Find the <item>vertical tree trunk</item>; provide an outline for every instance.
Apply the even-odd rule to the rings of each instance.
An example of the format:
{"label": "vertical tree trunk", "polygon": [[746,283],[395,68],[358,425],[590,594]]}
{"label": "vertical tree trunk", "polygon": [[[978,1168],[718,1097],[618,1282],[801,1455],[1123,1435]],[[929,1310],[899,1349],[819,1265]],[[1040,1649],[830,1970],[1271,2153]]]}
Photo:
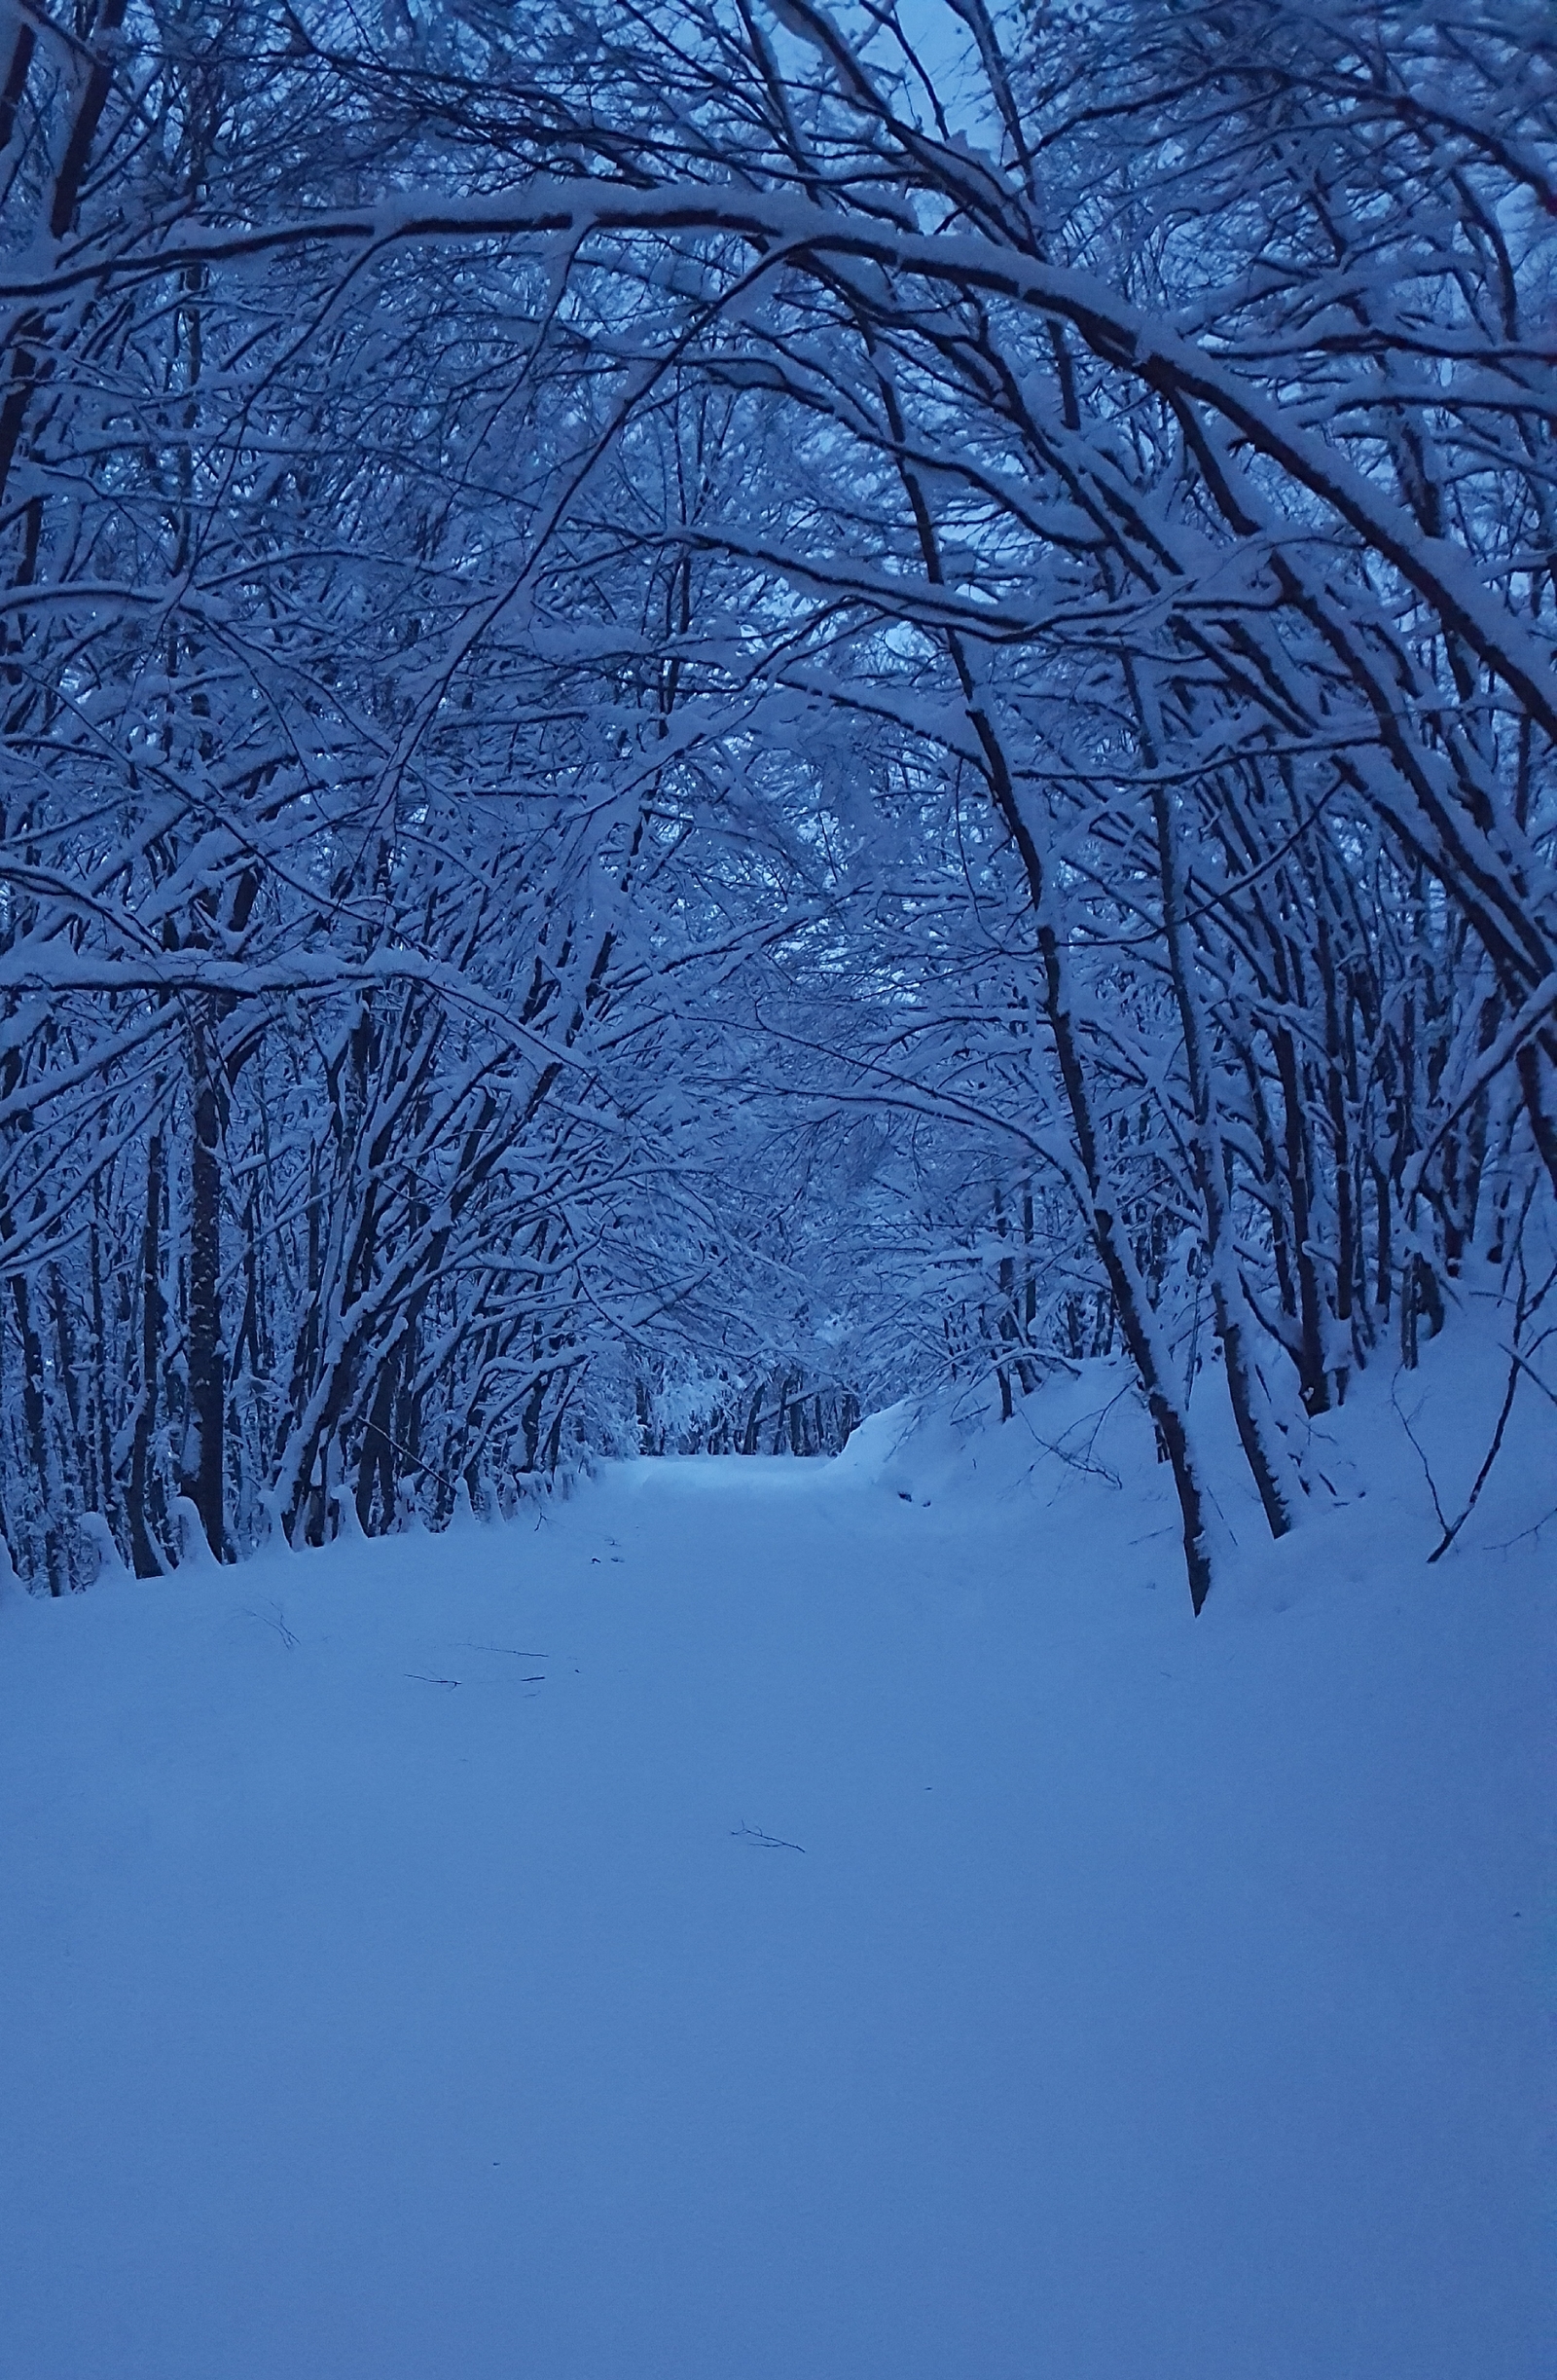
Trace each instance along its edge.
{"label": "vertical tree trunk", "polygon": [[[984,698],[974,658],[963,637],[949,628],[945,639],[992,803],[1009,836],[1023,872],[1035,928],[1043,1008],[1069,1112],[1078,1165],[1070,1184],[1098,1250],[1122,1333],[1161,1446],[1171,1465],[1179,1506],[1183,1552],[1193,1612],[1198,1618],[1213,1583],[1212,1540],[1205,1496],[1185,1411],[1176,1392],[1166,1344],[1102,1161],[1102,1153],[1073,1017],[1066,951],[1049,913],[1045,859],[1023,808],[994,709]],[[946,583],[938,534],[923,485],[908,458],[908,435],[890,377],[881,372],[879,384],[926,574],[937,587]]]}
{"label": "vertical tree trunk", "polygon": [[222,1336],[220,1301],[221,1217],[221,1094],[207,1022],[202,1018],[194,1030],[192,1048],[193,1124],[188,1302],[189,1379],[196,1460],[188,1466],[183,1489],[195,1503],[206,1540],[217,1560],[225,1560],[230,1553],[225,1515],[226,1352]]}
{"label": "vertical tree trunk", "polygon": [[403,1343],[399,1341],[382,1362],[359,1453],[355,1500],[360,1524],[365,1534],[371,1531],[374,1491],[378,1486],[380,1530],[386,1531],[393,1526],[396,1509],[396,1471],[393,1419]]}
{"label": "vertical tree trunk", "polygon": [[1182,863],[1166,787],[1158,781],[1152,790],[1165,930],[1191,1100],[1193,1171],[1202,1208],[1213,1318],[1238,1434],[1273,1537],[1288,1532],[1294,1518],[1284,1475],[1288,1467],[1252,1352],[1248,1306],[1234,1243],[1233,1221],[1226,1189],[1227,1171],[1200,1009],[1193,983],[1183,912]]}
{"label": "vertical tree trunk", "polygon": [[51,1596],[60,1595],[64,1582],[64,1567],[55,1498],[58,1483],[49,1443],[48,1415],[43,1350],[31,1313],[31,1304],[27,1282],[18,1272],[12,1280],[13,1299],[23,1362],[23,1410],[29,1453],[34,1467],[42,1514],[42,1531],[46,1576]]}
{"label": "vertical tree trunk", "polygon": [[93,1214],[89,1234],[89,1257],[91,1346],[91,1397],[93,1437],[92,1469],[96,1505],[109,1528],[114,1531],[117,1518],[112,1446],[112,1399],[102,1262],[102,1190],[100,1181],[93,1185]]}
{"label": "vertical tree trunk", "polygon": [[1313,1250],[1311,1152],[1299,1064],[1292,1035],[1285,1024],[1277,1026],[1272,1035],[1285,1109],[1285,1178],[1292,1213],[1292,1244],[1299,1299],[1299,1375],[1303,1406],[1312,1416],[1331,1409],[1331,1384],[1325,1358],[1324,1305]]}
{"label": "vertical tree trunk", "polygon": [[159,1128],[150,1139],[147,1159],[146,1210],[141,1252],[141,1309],[140,1388],[135,1417],[127,1501],[132,1561],[137,1577],[158,1576],[168,1567],[158,1544],[162,1498],[152,1454],[159,1398],[163,1314],[161,1268],[161,1225],[164,1190],[163,1135]]}

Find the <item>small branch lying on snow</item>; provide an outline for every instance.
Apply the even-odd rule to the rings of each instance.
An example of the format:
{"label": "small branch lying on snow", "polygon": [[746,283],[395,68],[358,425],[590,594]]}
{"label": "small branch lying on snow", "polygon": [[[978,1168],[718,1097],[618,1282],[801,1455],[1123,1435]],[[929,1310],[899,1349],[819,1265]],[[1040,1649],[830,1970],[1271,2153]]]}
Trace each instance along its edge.
{"label": "small branch lying on snow", "polygon": [[268,1613],[244,1606],[244,1615],[252,1618],[271,1629],[277,1634],[286,1649],[294,1649],[300,1640],[285,1621],[282,1609],[278,1603]]}
{"label": "small branch lying on snow", "polygon": [[1510,1367],[1505,1392],[1490,1446],[1475,1479],[1466,1501],[1457,1520],[1452,1523],[1445,1523],[1443,1534],[1428,1560],[1434,1564],[1450,1548],[1459,1532],[1470,1516],[1499,1454],[1521,1374],[1521,1369],[1517,1356]]}
{"label": "small branch lying on snow", "polygon": [[1499,1348],[1524,1375],[1529,1377],[1539,1390],[1553,1404],[1557,1406],[1557,1393],[1536,1370],[1526,1357],[1513,1348]]}
{"label": "small branch lying on snow", "polygon": [[1544,1387],[1520,1351],[1520,1342],[1526,1324],[1557,1280],[1556,1267],[1532,1300],[1521,1258],[1519,1290],[1512,1333],[1512,1345],[1503,1351],[1511,1359],[1506,1387],[1491,1444],[1462,1511],[1454,1523],[1443,1522],[1444,1534],[1429,1559],[1433,1564],[1447,1552],[1473,1510],[1500,1452],[1521,1375],[1527,1373]]}
{"label": "small branch lying on snow", "polygon": [[733,1839],[742,1840],[755,1848],[788,1849],[804,1854],[805,1847],[774,1837],[760,1830],[751,1828],[743,1821],[737,1829],[731,1830]]}
{"label": "small branch lying on snow", "polygon": [[1447,1530],[1450,1526],[1442,1506],[1428,1457],[1398,1399],[1397,1384],[1399,1375],[1397,1372],[1391,1384],[1391,1402],[1409,1441],[1419,1457],[1429,1487],[1435,1515],[1441,1527]]}

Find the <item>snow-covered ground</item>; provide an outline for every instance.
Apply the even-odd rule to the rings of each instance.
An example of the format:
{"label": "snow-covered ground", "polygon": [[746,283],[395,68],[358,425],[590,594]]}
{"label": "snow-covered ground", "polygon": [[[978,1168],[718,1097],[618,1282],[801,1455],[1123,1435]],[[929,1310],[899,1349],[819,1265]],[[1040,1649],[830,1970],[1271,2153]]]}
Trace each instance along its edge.
{"label": "snow-covered ground", "polygon": [[[1274,1550],[1231,1511],[1242,1553],[1199,1624],[1191,1623],[1162,1476],[1133,1407],[1101,1371],[1043,1392],[1001,1431],[878,1417],[835,1465],[709,1459],[615,1466],[542,1520],[258,1561],[0,1610],[2,1831],[0,2365],[9,2380],[1528,2380],[1549,2372],[1547,2081],[1540,2063],[1551,1603],[1557,1557],[1557,1433],[1539,1392],[1520,1395],[1503,1465],[1454,1554],[1429,1569],[1434,1528],[1423,1470],[1377,1374],[1335,1427],[1337,1467],[1370,1492]],[[1502,1385],[1485,1345],[1463,1331],[1395,1389],[1449,1508],[1479,1461]]]}

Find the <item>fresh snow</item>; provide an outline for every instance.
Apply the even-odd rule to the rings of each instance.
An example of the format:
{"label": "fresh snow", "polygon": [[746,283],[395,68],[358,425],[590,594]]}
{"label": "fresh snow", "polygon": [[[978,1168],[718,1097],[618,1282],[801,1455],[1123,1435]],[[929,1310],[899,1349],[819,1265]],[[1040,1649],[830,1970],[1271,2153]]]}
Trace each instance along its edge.
{"label": "fresh snow", "polygon": [[877,1416],[834,1464],[714,1457],[614,1465],[541,1519],[257,1559],[0,1609],[0,1766],[4,1779],[0,2362],[7,2380],[1534,2380],[1550,2369],[1541,2021],[1551,1593],[1557,1565],[1557,1433],[1539,1392],[1520,1393],[1503,1464],[1453,1554],[1427,1566],[1436,1530],[1409,1421],[1448,1510],[1475,1473],[1502,1392],[1494,1351],[1465,1327],[1412,1374],[1362,1380],[1324,1456],[1352,1501],[1275,1549],[1230,1509],[1239,1553],[1199,1624],[1190,1620],[1165,1478],[1121,1374],[1097,1367],[1040,1392],[1002,1429],[950,1412]]}

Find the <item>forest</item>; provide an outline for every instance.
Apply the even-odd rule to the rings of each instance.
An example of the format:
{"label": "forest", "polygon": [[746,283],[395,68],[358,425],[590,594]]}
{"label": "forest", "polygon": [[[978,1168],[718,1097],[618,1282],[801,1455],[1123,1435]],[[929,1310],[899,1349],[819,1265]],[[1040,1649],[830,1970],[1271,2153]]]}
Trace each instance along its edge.
{"label": "forest", "polygon": [[0,1530],[15,1574],[53,1596],[94,1578],[502,1511],[621,1452],[829,1452],[893,1399],[962,1385],[1010,1412],[1068,1368],[1120,1357],[1150,1417],[1197,1613],[1223,1557],[1204,1442],[1224,1411],[1273,1538],[1336,1496],[1313,1429],[1370,1366],[1410,1369],[1473,1280],[1498,1298],[1504,1401],[1549,1399],[1557,1105],[1557,28],[1545,0],[8,0],[0,18]]}

